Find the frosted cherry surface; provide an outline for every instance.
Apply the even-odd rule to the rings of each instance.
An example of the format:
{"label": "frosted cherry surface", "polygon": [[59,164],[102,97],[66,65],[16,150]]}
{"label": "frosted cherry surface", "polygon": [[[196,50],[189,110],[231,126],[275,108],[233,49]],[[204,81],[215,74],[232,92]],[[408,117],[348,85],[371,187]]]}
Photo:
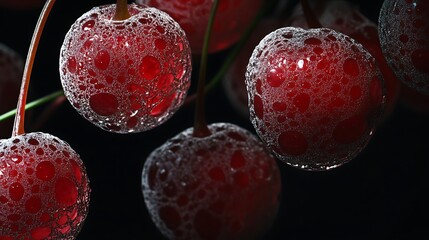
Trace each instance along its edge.
{"label": "frosted cherry surface", "polygon": [[363,47],[348,36],[327,28],[306,30],[292,27],[285,27],[268,34],[255,49],[247,67],[246,77],[251,121],[261,139],[278,158],[291,165],[306,170],[327,170],[341,165],[353,159],[367,144],[380,117],[384,103],[383,83],[374,59]]}
{"label": "frosted cherry surface", "polygon": [[37,132],[21,135],[0,141],[0,239],[4,240],[21,239],[31,239],[35,240],[48,239],[64,239],[71,240],[75,239],[81,228],[88,212],[90,188],[85,168],[78,154],[65,142],[49,134]]}
{"label": "frosted cherry surface", "polygon": [[398,78],[408,86],[424,94],[429,94],[429,1],[425,0],[385,0],[380,11],[379,22],[379,33],[383,52],[388,62],[394,71]]}
{"label": "frosted cherry surface", "polygon": [[[16,108],[19,93],[21,82],[23,70],[23,62],[21,56],[12,49],[5,45],[0,43],[0,115],[12,109]],[[11,135],[12,129],[13,120],[0,121],[0,139],[8,137]]]}
{"label": "frosted cherry surface", "polygon": [[[219,3],[213,27],[209,49],[209,53],[217,52],[225,49],[236,43],[244,32],[246,28],[257,14],[264,1],[262,0],[221,0]],[[199,54],[202,50],[204,37],[211,9],[213,4],[213,0],[137,0],[136,3],[146,4],[166,12],[176,20],[185,31],[191,45],[193,54]]]}
{"label": "frosted cherry surface", "polygon": [[170,239],[223,239],[257,239],[265,234],[274,220],[278,209],[281,184],[280,174],[274,157],[266,151],[261,142],[249,132],[233,124],[221,123],[208,125],[212,135],[202,138],[193,137],[193,128],[188,129],[179,134],[151,153],[144,165],[142,176],[142,189],[146,204],[154,222],[163,234]]}
{"label": "frosted cherry surface", "polygon": [[353,38],[364,46],[376,60],[385,81],[386,93],[386,106],[385,117],[392,113],[398,101],[400,94],[400,82],[390,67],[387,63],[382,51],[378,33],[378,26],[360,12],[357,6],[353,6],[352,4],[345,1],[336,0],[329,2],[321,18],[324,26],[328,27],[345,34]]}
{"label": "frosted cherry surface", "polygon": [[[386,93],[386,110],[384,116],[384,118],[388,117],[395,108],[399,98],[401,85],[400,82],[387,63],[382,52],[378,34],[378,26],[360,12],[358,6],[343,0],[331,0],[319,7],[318,9],[320,13],[318,17],[322,26],[329,28],[347,35],[351,37],[363,45],[371,54],[376,60],[385,81]],[[295,7],[293,17],[288,21],[289,26],[308,28],[305,17],[299,4]]]}
{"label": "frosted cherry surface", "polygon": [[139,132],[151,129],[161,124],[171,117],[183,103],[190,85],[191,69],[190,48],[184,32],[176,22],[166,14],[156,9],[130,4],[128,6],[131,17],[122,21],[110,20],[114,16],[115,4],[94,8],[80,17],[72,26],[66,36],[61,50],[60,63],[61,81],[67,98],[79,113],[94,124],[108,131],[122,133]]}

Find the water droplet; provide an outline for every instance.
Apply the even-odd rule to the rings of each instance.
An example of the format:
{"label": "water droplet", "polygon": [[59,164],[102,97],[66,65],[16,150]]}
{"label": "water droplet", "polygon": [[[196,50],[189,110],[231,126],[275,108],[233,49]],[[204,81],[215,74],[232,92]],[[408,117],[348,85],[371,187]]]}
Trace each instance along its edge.
{"label": "water droplet", "polygon": [[349,75],[354,76],[358,76],[359,74],[359,68],[358,64],[356,60],[351,58],[347,58],[344,62],[343,67],[344,72]]}
{"label": "water droplet", "polygon": [[241,150],[236,150],[233,154],[231,158],[231,163],[230,163],[232,168],[234,169],[238,169],[246,165],[246,160]]}
{"label": "water droplet", "polygon": [[295,131],[288,131],[281,133],[278,138],[278,141],[281,151],[286,154],[295,155],[299,155],[303,154],[307,151],[308,145],[307,139],[306,138],[302,133]]}
{"label": "water droplet", "polygon": [[262,120],[264,115],[264,111],[262,99],[257,95],[255,95],[254,98],[254,110],[257,117]]}
{"label": "water droplet", "polygon": [[36,168],[36,176],[40,179],[45,181],[49,181],[50,180],[54,177],[55,173],[55,167],[51,162],[47,161],[43,161],[38,164]]}
{"label": "water droplet", "polygon": [[270,86],[274,87],[278,87],[283,83],[285,79],[283,75],[283,70],[279,68],[275,68],[270,70],[267,76],[267,81]]}
{"label": "water droplet", "polygon": [[113,114],[117,112],[119,104],[117,98],[113,94],[107,93],[99,93],[91,96],[89,100],[90,106],[94,112],[102,116],[108,116]]}
{"label": "water droplet", "polygon": [[15,182],[16,183],[12,183],[9,187],[9,194],[11,199],[15,201],[20,201],[22,198],[24,194],[24,188],[21,183]]}
{"label": "water droplet", "polygon": [[298,108],[300,112],[304,112],[307,111],[308,108],[310,103],[310,96],[308,94],[302,93],[295,97],[293,101],[294,105]]}
{"label": "water droplet", "polygon": [[94,60],[94,63],[97,68],[101,70],[106,70],[109,66],[110,60],[110,56],[109,52],[105,50],[102,50],[98,52]]}
{"label": "water droplet", "polygon": [[145,79],[146,80],[151,80],[158,76],[161,71],[161,67],[160,63],[157,58],[156,58],[152,56],[145,56],[142,60],[139,69],[141,77]]}

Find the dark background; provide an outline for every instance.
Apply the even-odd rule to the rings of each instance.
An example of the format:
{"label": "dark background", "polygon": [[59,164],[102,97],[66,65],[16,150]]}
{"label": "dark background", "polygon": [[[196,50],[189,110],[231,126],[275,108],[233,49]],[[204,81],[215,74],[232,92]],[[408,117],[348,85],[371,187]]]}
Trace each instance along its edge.
{"label": "dark background", "polygon": [[[429,211],[427,194],[429,189],[429,149],[429,112],[418,111],[400,101],[391,116],[378,129],[368,146],[356,159],[341,167],[325,172],[308,172],[296,169],[278,161],[283,180],[282,198],[279,214],[266,239],[294,239],[298,240],[315,239],[339,240],[364,239],[429,239]],[[40,128],[26,131],[43,131],[54,135],[68,142],[81,156],[86,166],[92,190],[89,214],[77,240],[110,239],[163,239],[148,215],[140,188],[141,171],[146,158],[150,152],[161,145],[168,139],[192,125],[194,105],[184,107],[162,126],[143,133],[124,135],[106,132],[96,127],[81,117],[67,102],[63,102]],[[63,39],[71,24],[85,12],[95,6],[115,2],[103,0],[57,0],[46,26],[40,43],[30,86],[32,92],[29,101],[61,89],[58,68],[58,56]],[[14,49],[25,58],[42,5],[33,9],[21,10],[0,8],[0,41]],[[232,122],[254,132],[251,123],[232,107],[220,84],[207,97],[207,122]],[[381,0],[355,1],[372,21],[377,21]],[[229,50],[211,55],[209,61],[210,74],[214,74]],[[35,117],[42,113],[48,104],[32,110]],[[291,0],[284,14],[297,2]],[[195,76],[189,93],[195,92]],[[194,76],[198,68],[194,65]]]}

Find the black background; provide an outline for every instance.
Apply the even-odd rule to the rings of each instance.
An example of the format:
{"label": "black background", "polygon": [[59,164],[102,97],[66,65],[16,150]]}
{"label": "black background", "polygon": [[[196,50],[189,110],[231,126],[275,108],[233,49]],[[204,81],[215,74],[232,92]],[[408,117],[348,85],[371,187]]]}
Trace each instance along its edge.
{"label": "black background", "polygon": [[[266,239],[304,240],[309,239],[345,240],[354,239],[429,239],[429,209],[428,205],[429,161],[429,114],[417,111],[399,102],[391,116],[377,130],[369,145],[356,159],[341,167],[325,172],[307,172],[293,168],[279,161],[283,184],[281,205],[277,219]],[[26,131],[43,131],[54,135],[68,142],[81,156],[86,166],[92,190],[89,214],[77,240],[110,239],[163,239],[148,215],[140,188],[141,169],[148,154],[169,138],[193,125],[193,104],[182,108],[162,126],[146,132],[124,135],[106,132],[96,127],[81,117],[68,102],[64,102],[40,128]],[[103,0],[57,0],[49,18],[39,46],[30,87],[32,91],[29,101],[61,89],[58,68],[58,56],[63,39],[71,24],[85,12],[95,6],[115,2]],[[0,9],[0,41],[12,48],[25,57],[42,6],[34,9],[22,10]],[[207,122],[231,122],[253,131],[250,121],[242,116],[232,106],[220,84],[207,97]],[[355,1],[372,21],[377,21],[381,0]],[[210,56],[209,63],[210,74],[214,74],[229,50]],[[33,110],[34,117],[42,113],[47,104]],[[196,81],[194,76],[190,92],[194,92]],[[290,1],[288,10],[298,1]],[[194,75],[198,68],[194,65]]]}

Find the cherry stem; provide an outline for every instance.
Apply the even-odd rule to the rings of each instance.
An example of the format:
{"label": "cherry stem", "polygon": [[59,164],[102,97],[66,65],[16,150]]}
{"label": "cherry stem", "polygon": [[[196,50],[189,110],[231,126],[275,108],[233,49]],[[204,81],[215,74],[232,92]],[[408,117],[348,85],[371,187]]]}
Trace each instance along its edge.
{"label": "cherry stem", "polygon": [[322,26],[315,14],[310,5],[309,4],[308,0],[300,0],[301,5],[309,28],[321,28]]}
{"label": "cherry stem", "polygon": [[25,108],[27,97],[30,79],[31,74],[34,61],[37,49],[41,36],[44,27],[50,12],[56,0],[47,0],[42,11],[37,23],[30,45],[29,51],[27,57],[23,74],[22,82],[17,107],[17,113],[15,116],[14,124],[12,132],[12,137],[23,134],[25,133],[24,128]]}
{"label": "cherry stem", "polygon": [[198,83],[197,88],[197,94],[194,125],[193,136],[198,137],[202,137],[209,136],[211,133],[207,125],[205,118],[205,110],[204,106],[205,98],[205,83],[207,71],[207,65],[208,51],[211,35],[213,25],[216,13],[218,6],[219,0],[214,0],[211,10],[210,15],[205,34],[204,38],[204,42],[202,50],[201,57],[199,75]]}
{"label": "cherry stem", "polygon": [[121,21],[124,20],[128,19],[131,16],[128,10],[128,5],[127,0],[117,0],[116,7],[115,16],[114,14],[113,20]]}

